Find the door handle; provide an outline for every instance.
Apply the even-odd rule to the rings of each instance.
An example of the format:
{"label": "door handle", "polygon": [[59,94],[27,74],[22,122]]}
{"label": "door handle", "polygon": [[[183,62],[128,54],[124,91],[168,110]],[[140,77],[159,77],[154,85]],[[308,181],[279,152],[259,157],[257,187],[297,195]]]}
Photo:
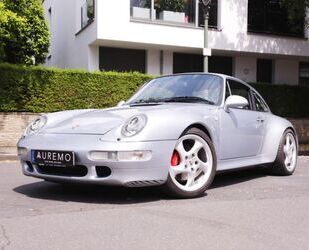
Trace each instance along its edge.
{"label": "door handle", "polygon": [[263,123],[264,121],[264,119],[260,117],[259,117],[255,120],[258,122]]}

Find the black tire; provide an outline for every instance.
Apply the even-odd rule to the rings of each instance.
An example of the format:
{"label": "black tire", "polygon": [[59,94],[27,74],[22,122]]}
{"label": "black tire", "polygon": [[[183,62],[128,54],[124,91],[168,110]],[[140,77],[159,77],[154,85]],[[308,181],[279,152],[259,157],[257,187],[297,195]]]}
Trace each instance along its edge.
{"label": "black tire", "polygon": [[288,169],[285,163],[286,156],[285,155],[284,150],[284,146],[287,134],[291,134],[294,138],[296,145],[296,153],[298,156],[298,149],[297,140],[295,134],[291,129],[287,129],[283,134],[279,145],[277,154],[276,159],[271,166],[269,170],[270,174],[282,176],[288,176],[293,174],[296,168],[297,164],[297,156],[295,166],[292,170]]}
{"label": "black tire", "polygon": [[200,188],[198,190],[189,192],[190,191],[185,191],[176,186],[170,176],[168,173],[168,177],[167,181],[163,187],[163,189],[167,195],[168,195],[175,198],[193,198],[202,196],[210,185],[212,184],[214,177],[216,173],[217,161],[215,150],[215,149],[211,140],[203,131],[197,128],[190,128],[181,135],[180,138],[185,135],[187,135],[191,134],[196,135],[202,138],[208,145],[210,147],[213,159],[213,165],[210,176],[206,183]]}

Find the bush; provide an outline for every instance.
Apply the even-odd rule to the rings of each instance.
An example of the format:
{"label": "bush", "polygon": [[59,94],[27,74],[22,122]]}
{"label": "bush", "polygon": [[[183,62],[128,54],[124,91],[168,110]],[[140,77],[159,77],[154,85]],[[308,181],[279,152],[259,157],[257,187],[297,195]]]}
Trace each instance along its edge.
{"label": "bush", "polygon": [[71,109],[94,108],[104,108],[114,106],[120,100],[128,99],[137,89],[142,84],[151,78],[150,76],[138,73],[130,73],[102,72],[91,73],[81,70],[71,70],[49,69],[41,67],[25,67],[6,64],[0,64],[0,111],[19,111],[42,112],[48,112]]}
{"label": "bush", "polygon": [[[81,70],[69,70],[53,69],[41,67],[26,67],[7,64],[0,64],[0,111],[8,112],[13,111],[48,112],[72,109],[95,108],[104,108],[113,106],[121,100],[126,100],[145,82],[151,79],[151,76],[139,73],[131,73],[99,72],[91,73]],[[262,95],[270,107],[273,113],[281,116],[295,118],[309,118],[309,87],[302,86],[275,85],[256,83],[250,84],[257,89]]]}
{"label": "bush", "polygon": [[163,10],[177,12],[183,12],[185,9],[185,1],[183,0],[161,0],[160,3],[160,9]]}
{"label": "bush", "polygon": [[294,86],[288,85],[279,85],[259,83],[252,83],[251,86],[258,90],[258,91],[263,97],[269,106],[272,112],[277,115],[286,117],[295,118],[309,118],[309,86],[298,85]]}

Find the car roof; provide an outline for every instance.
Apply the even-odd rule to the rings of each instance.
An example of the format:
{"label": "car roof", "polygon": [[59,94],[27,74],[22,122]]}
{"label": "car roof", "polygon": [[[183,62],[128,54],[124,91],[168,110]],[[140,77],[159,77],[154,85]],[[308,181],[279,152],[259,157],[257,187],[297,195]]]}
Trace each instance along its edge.
{"label": "car roof", "polygon": [[[240,79],[237,78],[229,75],[218,73],[214,73],[208,72],[210,73],[200,72],[185,72],[187,73],[182,73],[170,74],[164,75],[157,77],[157,78],[173,76],[188,75],[212,75],[222,77],[223,79],[227,79],[227,78],[242,82],[243,83],[248,85],[248,84]],[[250,84],[249,86],[251,87]]]}
{"label": "car roof", "polygon": [[210,73],[202,72],[184,72],[186,73],[181,73],[169,74],[160,76],[157,78],[164,77],[172,76],[187,75],[213,75],[220,76],[224,78],[228,77],[232,77],[224,74],[217,73],[213,73],[209,72]]}

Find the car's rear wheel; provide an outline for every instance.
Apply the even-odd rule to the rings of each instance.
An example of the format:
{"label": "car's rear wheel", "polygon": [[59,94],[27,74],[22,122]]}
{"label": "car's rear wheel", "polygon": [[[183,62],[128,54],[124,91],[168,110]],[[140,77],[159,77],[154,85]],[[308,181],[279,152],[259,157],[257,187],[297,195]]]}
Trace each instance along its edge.
{"label": "car's rear wheel", "polygon": [[201,196],[211,184],[216,172],[216,165],[217,163],[215,151],[213,144],[209,137],[202,131],[196,128],[191,128],[179,138],[172,154],[171,159],[168,178],[165,187],[166,191],[172,196],[180,198],[191,198]]}
{"label": "car's rear wheel", "polygon": [[294,132],[290,129],[287,129],[284,133],[282,137],[280,142],[276,159],[271,169],[272,173],[274,174],[281,175],[285,176],[293,174],[296,168],[297,162],[298,149],[297,142]]}

